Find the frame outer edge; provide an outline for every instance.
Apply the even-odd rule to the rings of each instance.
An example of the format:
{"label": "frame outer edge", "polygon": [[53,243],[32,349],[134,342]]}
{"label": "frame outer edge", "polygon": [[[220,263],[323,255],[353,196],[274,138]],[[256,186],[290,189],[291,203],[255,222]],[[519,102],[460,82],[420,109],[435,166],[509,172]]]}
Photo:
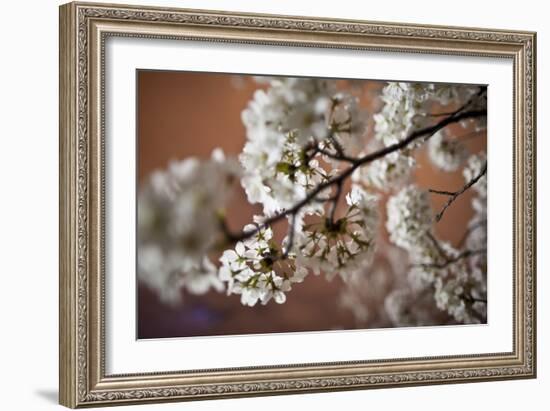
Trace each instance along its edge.
{"label": "frame outer edge", "polygon": [[[536,282],[535,238],[536,210],[535,112],[536,102],[536,33],[453,27],[440,27],[394,23],[330,20],[311,17],[260,15],[241,13],[89,3],[71,3],[60,7],[60,192],[60,312],[60,403],[71,408],[139,403],[190,400],[357,389],[527,378],[536,377]],[[527,173],[531,183],[523,187],[531,197],[520,197],[529,212],[523,215],[528,229],[520,245],[527,247],[526,254],[531,281],[522,288],[522,296],[532,303],[518,321],[528,321],[518,338],[523,342],[519,347],[527,357],[520,355],[518,364],[477,368],[417,371],[410,373],[340,376],[274,380],[190,384],[177,385],[175,379],[162,386],[151,386],[147,376],[133,376],[144,385],[131,383],[110,387],[97,383],[106,382],[101,365],[97,374],[92,368],[98,365],[95,357],[105,355],[97,349],[95,322],[103,320],[95,312],[98,295],[94,293],[94,260],[96,256],[93,212],[97,204],[94,199],[96,183],[92,158],[95,126],[89,123],[94,115],[93,96],[94,79],[90,75],[93,52],[90,43],[92,38],[88,22],[96,18],[113,20],[117,24],[136,21],[145,24],[159,21],[220,30],[285,34],[272,44],[286,45],[292,37],[286,33],[323,36],[321,43],[334,44],[325,37],[346,34],[367,37],[392,36],[402,42],[409,38],[422,40],[428,53],[437,42],[444,51],[455,43],[466,45],[473,42],[483,45],[500,44],[497,55],[515,55],[514,61],[521,61],[519,81],[525,80],[519,96],[524,105],[519,116],[529,150],[522,159],[523,168],[518,173]],[[449,54],[461,55],[469,48],[461,46]],[[246,35],[233,40],[247,42]],[[260,37],[259,44],[266,40]],[[412,47],[414,53],[419,47]]]}
{"label": "frame outer edge", "polygon": [[59,396],[59,404],[72,408],[77,407],[77,388],[78,350],[77,343],[78,325],[76,319],[77,312],[76,241],[77,236],[76,205],[76,157],[77,136],[75,124],[77,123],[76,112],[76,20],[75,5],[71,3],[59,6],[59,162],[59,235],[60,239],[59,256]]}
{"label": "frame outer edge", "polygon": [[531,258],[532,270],[532,341],[531,339],[533,360],[532,365],[532,378],[537,378],[538,368],[538,357],[537,334],[538,325],[537,314],[538,301],[537,292],[537,202],[537,142],[537,75],[538,39],[536,31],[531,33],[532,49],[532,54],[530,62],[532,74],[531,83],[532,90],[531,99],[531,125],[532,127],[530,136],[532,141],[532,185],[531,187],[533,199],[531,220],[532,226],[532,254]]}

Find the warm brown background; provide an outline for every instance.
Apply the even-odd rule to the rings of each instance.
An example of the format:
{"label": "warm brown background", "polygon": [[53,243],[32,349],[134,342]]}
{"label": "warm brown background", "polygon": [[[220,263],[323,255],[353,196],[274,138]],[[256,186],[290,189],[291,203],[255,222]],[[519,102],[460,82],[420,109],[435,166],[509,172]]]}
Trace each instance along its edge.
{"label": "warm brown background", "polygon": [[[215,147],[221,147],[227,155],[239,155],[245,141],[245,130],[241,120],[241,113],[259,86],[249,76],[169,71],[138,71],[138,185],[146,180],[153,170],[166,167],[169,161],[194,156],[206,159]],[[228,296],[211,292],[204,296],[184,295],[184,303],[176,308],[162,305],[152,292],[140,284],[138,295],[138,338],[152,338],[207,335],[308,331],[357,328],[352,312],[338,304],[338,297],[343,285],[339,277],[328,283],[323,276],[309,275],[304,284],[297,284],[287,296],[287,303],[280,305],[273,303],[252,308],[242,306],[238,295]],[[457,243],[463,235],[471,213],[470,205],[471,193],[466,193],[455,202],[435,229],[441,238]],[[453,190],[464,185],[461,173],[444,173],[436,171],[425,158],[423,149],[418,155],[419,165],[416,182],[421,186]],[[247,203],[244,191],[237,192],[227,215],[231,226],[236,231],[249,222],[253,213],[261,213],[261,208]],[[364,106],[374,113],[379,109],[378,93],[384,82],[366,81],[354,84]],[[469,139],[467,143],[471,151],[486,150],[486,137]],[[439,209],[446,198],[432,195],[434,210]],[[371,326],[391,326],[378,323]],[[343,86],[350,85],[342,81]]]}

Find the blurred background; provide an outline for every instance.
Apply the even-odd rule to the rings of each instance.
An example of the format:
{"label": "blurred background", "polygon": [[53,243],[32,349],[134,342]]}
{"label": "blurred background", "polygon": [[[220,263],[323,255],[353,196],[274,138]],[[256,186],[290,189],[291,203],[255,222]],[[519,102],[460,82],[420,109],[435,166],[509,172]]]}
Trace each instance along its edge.
{"label": "blurred background", "polygon": [[[294,285],[284,304],[269,303],[265,306],[257,305],[252,308],[241,305],[239,295],[228,295],[212,291],[201,297],[185,293],[179,306],[164,305],[152,291],[140,283],[138,289],[138,338],[156,338],[257,333],[290,332],[389,327],[393,326],[384,310],[384,297],[398,284],[405,281],[408,270],[407,255],[389,243],[382,223],[378,250],[373,264],[359,283],[345,284],[338,276],[328,282],[323,275],[317,276],[310,274],[303,283]],[[165,168],[171,160],[179,160],[191,156],[208,159],[214,148],[221,147],[227,155],[238,156],[245,142],[245,129],[241,121],[241,113],[257,89],[266,86],[256,83],[252,77],[223,74],[165,71],[140,71],[138,73],[138,185],[143,184],[154,170]],[[472,213],[470,202],[472,194],[467,191],[446,211],[445,218],[434,227],[439,238],[456,245],[461,241]],[[420,187],[453,190],[463,187],[464,181],[461,171],[450,173],[438,171],[427,159],[426,149],[417,150],[418,167],[414,178]],[[379,96],[385,83],[381,81],[359,80],[340,80],[337,84],[360,97],[361,105],[374,114],[381,108]],[[261,207],[249,205],[244,190],[240,189],[235,192],[227,214],[229,225],[235,232],[251,221],[252,215],[261,213]],[[463,139],[470,152],[486,151],[486,136],[485,132]],[[438,210],[448,198],[432,195],[431,199],[434,210]],[[450,324],[450,319],[442,313],[435,313],[436,324]],[[466,135],[472,131],[457,125],[457,134]],[[381,219],[385,222],[385,197],[381,203]],[[283,225],[278,233],[280,239],[285,230]],[[372,136],[372,121],[368,131]],[[438,311],[434,306],[425,309]]]}

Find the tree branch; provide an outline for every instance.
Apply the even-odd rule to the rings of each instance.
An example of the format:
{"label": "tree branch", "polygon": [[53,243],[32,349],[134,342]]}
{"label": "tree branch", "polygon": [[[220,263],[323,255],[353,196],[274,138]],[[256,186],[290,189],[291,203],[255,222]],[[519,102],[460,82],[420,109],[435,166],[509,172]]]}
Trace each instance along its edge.
{"label": "tree branch", "polygon": [[431,193],[443,195],[451,196],[455,195],[456,192],[447,191],[441,190],[429,189],[428,191]]}
{"label": "tree branch", "polygon": [[459,190],[455,192],[450,192],[435,190],[429,190],[429,192],[440,194],[449,195],[450,197],[441,210],[436,216],[436,222],[440,221],[447,208],[461,195],[480,180],[487,172],[487,163],[485,163],[481,171],[477,176],[472,179]]}
{"label": "tree branch", "polygon": [[333,145],[335,149],[339,156],[345,157],[344,150],[343,148],[337,140],[333,133],[330,133],[329,138]]}
{"label": "tree branch", "polygon": [[477,118],[484,116],[488,113],[485,109],[481,110],[461,111],[462,107],[456,113],[445,118],[435,124],[415,131],[403,140],[374,152],[358,158],[351,158],[344,160],[352,163],[349,167],[341,173],[320,184],[308,193],[303,199],[299,201],[292,207],[275,214],[268,218],[262,223],[257,225],[255,229],[238,233],[230,233],[224,220],[221,224],[228,240],[235,242],[244,240],[254,235],[259,231],[284,218],[290,215],[296,214],[299,210],[313,200],[323,191],[336,184],[340,184],[347,178],[352,175],[354,171],[360,167],[379,159],[393,152],[403,149],[418,139],[426,136],[430,137],[438,131],[451,124],[459,122],[466,119]]}
{"label": "tree branch", "polygon": [[326,150],[327,149],[319,149],[318,152],[334,160],[343,161],[347,162],[352,163],[356,162],[359,159],[352,157],[348,156],[342,153],[343,154],[336,154]]}

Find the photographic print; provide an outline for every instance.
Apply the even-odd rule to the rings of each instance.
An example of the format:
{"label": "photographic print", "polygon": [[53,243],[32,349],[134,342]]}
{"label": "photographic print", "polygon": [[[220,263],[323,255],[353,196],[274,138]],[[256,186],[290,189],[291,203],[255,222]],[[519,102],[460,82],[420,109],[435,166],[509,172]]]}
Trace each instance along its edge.
{"label": "photographic print", "polygon": [[341,330],[396,327],[483,324],[487,322],[487,89],[486,85],[423,83],[396,81],[241,75],[193,72],[137,70],[137,212],[138,338],[156,338]]}

